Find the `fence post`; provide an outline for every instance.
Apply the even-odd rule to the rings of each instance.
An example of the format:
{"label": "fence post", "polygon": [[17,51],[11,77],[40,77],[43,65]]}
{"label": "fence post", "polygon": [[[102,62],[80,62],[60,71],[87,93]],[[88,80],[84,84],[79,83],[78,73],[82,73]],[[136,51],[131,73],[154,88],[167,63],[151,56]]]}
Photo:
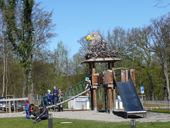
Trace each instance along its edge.
{"label": "fence post", "polygon": [[132,119],[130,125],[131,123],[131,128],[136,128],[136,120],[134,119]]}
{"label": "fence post", "polygon": [[53,128],[53,118],[52,114],[49,114],[48,121],[48,128]]}

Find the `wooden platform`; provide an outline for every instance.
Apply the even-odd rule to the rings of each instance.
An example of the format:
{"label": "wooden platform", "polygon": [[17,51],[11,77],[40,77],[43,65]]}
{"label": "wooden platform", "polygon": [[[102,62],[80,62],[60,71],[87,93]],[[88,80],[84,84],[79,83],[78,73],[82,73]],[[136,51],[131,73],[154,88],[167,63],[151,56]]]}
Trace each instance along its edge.
{"label": "wooden platform", "polygon": [[95,62],[98,63],[96,62],[100,63],[113,62],[120,61],[122,59],[118,58],[90,58],[92,59],[88,59],[81,62],[82,63],[86,63]]}

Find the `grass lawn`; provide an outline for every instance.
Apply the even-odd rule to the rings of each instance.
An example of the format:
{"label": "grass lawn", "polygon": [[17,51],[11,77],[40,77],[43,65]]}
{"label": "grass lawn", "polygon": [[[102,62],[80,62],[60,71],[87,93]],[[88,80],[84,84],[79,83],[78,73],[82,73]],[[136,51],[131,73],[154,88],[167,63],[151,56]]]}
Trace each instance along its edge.
{"label": "grass lawn", "polygon": [[151,112],[164,113],[170,114],[170,109],[154,109],[150,110]]}
{"label": "grass lawn", "polygon": [[[130,124],[129,122],[123,123],[110,123],[106,122],[88,121],[78,120],[60,119],[54,119],[53,122],[54,125],[53,128],[130,128]],[[0,119],[0,128],[48,128],[48,124],[47,120],[45,121],[41,121],[40,123],[34,124],[32,120],[28,120],[24,118],[9,118],[7,119]],[[162,123],[154,122],[156,123],[138,123],[137,121],[137,127],[135,128],[169,128],[170,126],[170,122]],[[69,123],[70,122],[72,123]]]}

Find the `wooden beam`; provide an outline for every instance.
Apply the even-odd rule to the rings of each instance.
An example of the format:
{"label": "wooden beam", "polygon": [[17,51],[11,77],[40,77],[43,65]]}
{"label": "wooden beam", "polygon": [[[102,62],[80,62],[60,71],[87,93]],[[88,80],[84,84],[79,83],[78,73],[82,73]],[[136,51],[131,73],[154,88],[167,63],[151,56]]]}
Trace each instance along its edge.
{"label": "wooden beam", "polygon": [[90,58],[92,59],[85,60],[80,63],[91,63],[89,62],[101,63],[114,62],[122,60],[119,58]]}

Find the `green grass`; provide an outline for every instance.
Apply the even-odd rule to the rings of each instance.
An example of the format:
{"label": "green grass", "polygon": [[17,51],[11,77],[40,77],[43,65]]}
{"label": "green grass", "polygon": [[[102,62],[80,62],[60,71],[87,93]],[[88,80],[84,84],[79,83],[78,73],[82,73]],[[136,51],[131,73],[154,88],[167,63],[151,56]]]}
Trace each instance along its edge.
{"label": "green grass", "polygon": [[151,112],[164,113],[170,114],[170,109],[154,109],[150,110]]}
{"label": "green grass", "polygon": [[[54,125],[53,128],[130,128],[130,122],[118,123],[99,122],[95,121],[90,121],[78,120],[60,119],[54,119],[53,122]],[[48,124],[47,120],[43,121],[39,122],[41,123],[34,124],[32,120],[28,120],[24,118],[12,118],[8,119],[4,118],[6,119],[0,119],[0,128],[48,128]],[[153,123],[141,123],[137,122],[137,127],[135,128],[169,128],[170,124],[170,122],[162,123],[157,122]],[[73,123],[64,124],[60,123],[63,122],[71,122]]]}

